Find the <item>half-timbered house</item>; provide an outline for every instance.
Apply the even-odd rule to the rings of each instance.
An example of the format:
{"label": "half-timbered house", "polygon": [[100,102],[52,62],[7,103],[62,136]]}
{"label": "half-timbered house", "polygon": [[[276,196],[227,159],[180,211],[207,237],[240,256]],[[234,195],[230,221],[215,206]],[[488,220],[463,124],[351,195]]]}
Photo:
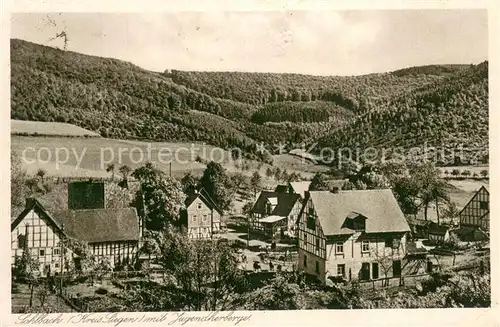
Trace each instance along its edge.
{"label": "half-timbered house", "polygon": [[460,228],[463,230],[470,230],[471,235],[484,233],[489,235],[490,225],[489,219],[490,213],[490,197],[489,190],[483,185],[474,195],[461,211],[459,215],[460,221]]}
{"label": "half-timbered house", "polygon": [[52,272],[59,272],[64,261],[61,255],[63,250],[61,240],[65,239],[62,230],[62,226],[53,218],[37,200],[33,199],[27,199],[24,210],[11,222],[11,265],[14,265],[16,259],[22,256],[24,251],[29,251],[32,257],[37,258],[40,264],[39,271],[45,274]]}
{"label": "half-timbered house", "polygon": [[[139,219],[135,208],[130,207],[127,208],[89,209],[56,211],[50,213],[51,215],[60,226],[63,226],[63,232],[69,237],[87,243],[96,260],[100,262],[107,258],[113,267],[132,264],[138,250],[140,238]],[[78,258],[76,258],[76,264],[78,267]]]}
{"label": "half-timbered house", "polygon": [[299,234],[299,245],[298,268],[308,274],[315,276],[324,283],[328,277],[339,277],[351,280],[356,279],[366,280],[379,278],[385,276],[397,276],[401,274],[402,268],[402,261],[406,252],[406,236],[410,229],[406,220],[393,195],[391,189],[381,190],[330,191],[311,191],[307,193],[305,203],[300,213],[298,222]]}
{"label": "half-timbered house", "polygon": [[224,212],[219,208],[207,193],[207,192],[202,189],[188,195],[185,202],[185,209],[181,210],[180,216],[181,218],[181,222],[187,229],[189,238],[195,239],[208,239],[219,235],[221,231],[221,220]]}
{"label": "half-timbered house", "polygon": [[55,211],[49,213],[37,199],[29,198],[26,202],[25,208],[11,224],[11,248],[12,252],[11,263],[14,264],[16,257],[22,256],[23,251],[29,251],[32,256],[37,258],[40,263],[40,272],[47,274],[51,272],[57,272],[61,270],[66,271],[69,260],[73,260],[78,268],[78,257],[74,256],[70,249],[64,249],[64,253],[69,257],[62,258],[63,248],[63,241],[69,238],[78,240],[87,243],[96,260],[108,259],[112,266],[132,262],[137,251],[140,235],[138,217],[135,208],[111,209],[90,209]]}
{"label": "half-timbered house", "polygon": [[298,215],[302,206],[300,199],[300,195],[295,193],[288,193],[278,192],[262,191],[250,212],[250,223],[251,227],[254,231],[263,233],[269,237],[282,236],[286,234],[294,237],[296,233],[296,224]]}

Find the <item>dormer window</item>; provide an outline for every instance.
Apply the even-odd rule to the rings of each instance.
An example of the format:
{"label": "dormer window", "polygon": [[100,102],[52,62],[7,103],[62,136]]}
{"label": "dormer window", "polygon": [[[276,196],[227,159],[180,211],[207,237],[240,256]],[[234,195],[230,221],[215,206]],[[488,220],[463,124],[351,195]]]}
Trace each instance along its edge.
{"label": "dormer window", "polygon": [[346,218],[342,226],[343,228],[347,228],[356,231],[364,231],[366,226],[366,220],[367,218],[365,216],[355,212],[351,212]]}

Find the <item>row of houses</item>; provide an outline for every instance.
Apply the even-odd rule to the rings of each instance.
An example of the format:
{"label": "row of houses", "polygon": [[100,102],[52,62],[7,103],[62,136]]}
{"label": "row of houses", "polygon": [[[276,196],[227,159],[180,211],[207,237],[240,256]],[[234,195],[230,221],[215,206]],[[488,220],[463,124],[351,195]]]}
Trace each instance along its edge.
{"label": "row of houses", "polygon": [[[383,277],[400,276],[410,257],[418,250],[414,242],[409,242],[410,237],[416,237],[418,232],[412,229],[390,189],[341,191],[341,180],[328,191],[308,191],[308,182],[291,183],[286,186],[278,186],[274,192],[262,191],[250,213],[250,223],[253,231],[263,233],[272,239],[280,238],[286,234],[298,238],[298,268],[324,282],[330,277],[367,280]],[[472,241],[489,237],[489,190],[485,187],[481,187],[459,214],[461,236]],[[426,233],[424,237],[437,242],[446,240],[450,233],[449,228],[429,221],[426,225]]]}
{"label": "row of houses", "polygon": [[[340,277],[348,279],[376,279],[383,276],[399,276],[404,268],[403,261],[413,246],[407,239],[416,231],[411,229],[394,196],[390,189],[341,191],[342,181],[335,181],[329,191],[309,191],[309,182],[290,183],[286,186],[279,186],[273,191],[261,192],[250,213],[249,223],[254,231],[262,233],[271,238],[289,236],[298,239],[298,268],[317,277],[324,282],[330,277]],[[106,208],[106,190],[100,182],[79,182],[68,187],[68,209],[48,211],[37,199],[27,199],[24,210],[11,222],[12,264],[26,250],[39,259],[41,271],[46,274],[67,270],[70,262],[79,265],[78,257],[69,251],[63,251],[63,240],[72,238],[86,242],[96,258],[109,260],[114,267],[129,263],[137,259],[144,231],[144,225],[135,208]],[[180,213],[180,221],[187,229],[187,237],[206,239],[217,238],[221,231],[222,212],[203,189],[188,195],[184,208]],[[482,186],[460,213],[460,229],[464,235],[473,239],[479,234],[489,236],[489,190]],[[428,238],[446,238],[449,231],[441,226],[435,226],[428,230]]]}

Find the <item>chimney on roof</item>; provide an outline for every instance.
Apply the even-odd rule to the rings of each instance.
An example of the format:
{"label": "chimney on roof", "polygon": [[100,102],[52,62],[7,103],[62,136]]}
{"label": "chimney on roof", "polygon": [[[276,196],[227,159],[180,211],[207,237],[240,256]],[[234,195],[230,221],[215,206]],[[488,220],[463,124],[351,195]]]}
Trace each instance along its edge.
{"label": "chimney on roof", "polygon": [[70,182],[68,185],[68,210],[91,209],[101,209],[105,208],[105,183],[102,181],[80,181],[76,182]]}
{"label": "chimney on roof", "polygon": [[334,187],[331,189],[331,193],[337,194],[338,192],[339,194],[339,188],[338,187]]}

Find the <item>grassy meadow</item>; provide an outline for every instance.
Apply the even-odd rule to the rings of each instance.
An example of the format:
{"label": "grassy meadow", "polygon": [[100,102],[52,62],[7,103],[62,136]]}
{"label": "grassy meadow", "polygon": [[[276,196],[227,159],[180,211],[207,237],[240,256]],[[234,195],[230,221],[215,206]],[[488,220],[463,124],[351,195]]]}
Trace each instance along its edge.
{"label": "grassy meadow", "polygon": [[11,120],[11,135],[28,135],[51,136],[58,136],[81,137],[101,137],[98,133],[80,127],[72,124],[56,122],[41,122],[33,121]]}
{"label": "grassy meadow", "polygon": [[[23,167],[29,174],[35,174],[39,168],[45,170],[49,176],[58,177],[109,177],[110,173],[106,172],[107,165],[113,163],[117,168],[122,165],[127,165],[133,169],[141,166],[150,161],[167,173],[171,170],[174,177],[182,177],[185,173],[190,172],[197,175],[201,173],[206,166],[204,162],[212,160],[220,163],[231,173],[241,172],[246,175],[250,175],[257,169],[264,177],[266,169],[272,166],[248,160],[249,169],[243,170],[232,160],[228,151],[217,147],[201,143],[161,142],[147,142],[131,140],[120,140],[104,138],[89,138],[54,136],[31,136],[11,135],[11,148],[17,155],[22,157]],[[274,166],[292,172],[300,173],[305,177],[310,178],[317,171],[325,171],[326,167],[317,166],[292,155],[284,154],[274,156]],[[201,162],[197,161],[197,157],[202,158]]]}

